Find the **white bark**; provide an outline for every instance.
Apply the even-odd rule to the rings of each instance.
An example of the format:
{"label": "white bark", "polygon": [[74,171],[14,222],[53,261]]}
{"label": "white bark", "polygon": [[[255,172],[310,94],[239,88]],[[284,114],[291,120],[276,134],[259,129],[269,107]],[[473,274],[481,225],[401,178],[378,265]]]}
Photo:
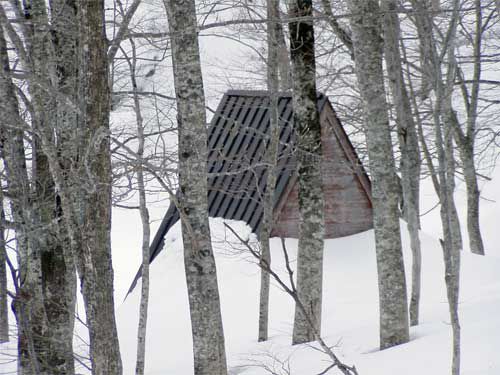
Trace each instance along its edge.
{"label": "white bark", "polygon": [[195,4],[194,0],[165,0],[171,38],[175,89],[177,102],[180,207],[184,249],[184,260],[189,301],[193,341],[194,371],[195,375],[223,375],[227,374],[224,338],[217,281],[216,265],[212,248],[208,218],[207,185],[207,141],[205,101],[198,42]]}
{"label": "white bark", "polygon": [[354,15],[351,19],[352,36],[355,56],[355,68],[364,108],[365,129],[372,182],[372,195],[379,289],[380,321],[380,348],[382,349],[407,342],[409,338],[408,315],[405,273],[401,246],[398,205],[399,194],[391,141],[382,67],[382,44],[378,2],[374,0],[351,0],[349,9]]}

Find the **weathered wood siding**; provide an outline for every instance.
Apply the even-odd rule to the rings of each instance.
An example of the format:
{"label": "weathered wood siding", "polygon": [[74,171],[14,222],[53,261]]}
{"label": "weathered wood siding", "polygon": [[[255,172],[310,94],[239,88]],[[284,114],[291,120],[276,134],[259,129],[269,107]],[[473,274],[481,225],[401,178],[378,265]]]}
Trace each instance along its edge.
{"label": "weathered wood siding", "polygon": [[[355,175],[362,175],[361,168],[358,164],[358,160],[345,134],[341,129],[337,119],[330,106],[326,105],[321,114],[323,155],[322,166],[325,202],[325,238],[336,238],[361,232],[372,228],[372,206],[366,190],[369,189],[369,182]],[[272,236],[298,238],[299,219],[298,196],[298,183],[293,182],[288,194],[283,194],[282,203],[278,208]],[[360,181],[364,181],[364,187]]]}

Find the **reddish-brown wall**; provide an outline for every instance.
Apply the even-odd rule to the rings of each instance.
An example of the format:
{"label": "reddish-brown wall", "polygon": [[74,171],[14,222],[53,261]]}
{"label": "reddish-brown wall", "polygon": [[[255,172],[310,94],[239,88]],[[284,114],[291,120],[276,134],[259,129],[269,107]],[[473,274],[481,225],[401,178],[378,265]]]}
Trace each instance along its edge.
{"label": "reddish-brown wall", "polygon": [[[365,180],[365,188],[361,185],[360,180],[356,175],[361,173],[360,169],[356,167],[356,155],[352,152],[345,135],[340,129],[335,116],[328,104],[321,113],[322,131],[323,160],[322,164],[325,201],[325,238],[336,238],[361,232],[372,228],[372,212],[371,203],[365,190],[367,184]],[[277,216],[272,236],[297,238],[299,225],[298,192],[298,184],[293,181],[289,195],[283,194],[281,205],[276,213]]]}

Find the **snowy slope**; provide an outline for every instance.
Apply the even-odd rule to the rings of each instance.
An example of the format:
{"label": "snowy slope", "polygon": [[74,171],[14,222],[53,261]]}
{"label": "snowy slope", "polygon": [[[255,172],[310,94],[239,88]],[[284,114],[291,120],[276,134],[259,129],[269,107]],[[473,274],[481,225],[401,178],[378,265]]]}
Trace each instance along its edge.
{"label": "snowy slope", "polygon": [[[442,252],[436,238],[422,234],[423,266],[421,324],[411,330],[412,342],[382,352],[378,351],[378,300],[373,230],[358,235],[326,241],[324,271],[323,335],[331,345],[338,344],[337,351],[347,363],[356,365],[360,374],[447,374],[451,360],[450,330],[443,274]],[[290,298],[275,286],[271,293],[270,343],[256,344],[259,270],[247,254],[236,251],[224,241],[224,229],[220,220],[213,220],[212,231],[217,234],[216,247],[219,283],[229,365],[233,374],[267,374],[259,364],[277,365],[276,360],[288,360],[292,374],[317,374],[328,365],[327,357],[307,346],[290,346],[293,305]],[[192,374],[190,326],[186,290],[183,271],[180,229],[177,225],[169,235],[166,243],[167,249],[152,266],[152,284],[147,347],[147,374]],[[500,374],[500,358],[494,350],[500,346],[500,258],[488,256],[483,257],[463,253],[460,310],[463,338],[463,374]],[[133,374],[139,293],[137,289],[118,309],[118,320],[121,346],[126,374]],[[277,268],[283,269],[280,242],[276,239],[273,243],[273,261]],[[407,269],[411,269],[407,234],[402,227]],[[293,260],[296,253],[296,240],[286,240],[287,247]],[[238,225],[239,232],[244,233],[247,229]]]}

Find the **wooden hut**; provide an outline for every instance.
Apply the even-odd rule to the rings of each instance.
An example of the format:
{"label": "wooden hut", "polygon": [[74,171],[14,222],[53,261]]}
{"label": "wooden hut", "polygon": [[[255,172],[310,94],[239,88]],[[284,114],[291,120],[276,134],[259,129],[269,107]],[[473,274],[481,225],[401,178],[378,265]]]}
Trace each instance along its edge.
{"label": "wooden hut", "polygon": [[[269,139],[269,97],[266,91],[252,91],[230,90],[224,95],[214,115],[208,130],[208,206],[210,216],[243,221],[249,225],[254,233],[258,234],[263,214],[262,199],[267,177],[263,159]],[[369,179],[354,148],[326,96],[318,94],[318,103],[322,132],[322,168],[325,199],[325,238],[335,238],[353,234],[372,228],[372,209]],[[298,189],[295,146],[296,148],[291,95],[281,95],[278,102],[280,134],[276,189],[274,199],[274,224],[271,236],[298,238],[299,226]],[[164,246],[164,238],[169,230],[180,218],[177,209],[172,202],[150,246],[151,263]],[[140,270],[130,289],[132,290],[140,275]]]}

